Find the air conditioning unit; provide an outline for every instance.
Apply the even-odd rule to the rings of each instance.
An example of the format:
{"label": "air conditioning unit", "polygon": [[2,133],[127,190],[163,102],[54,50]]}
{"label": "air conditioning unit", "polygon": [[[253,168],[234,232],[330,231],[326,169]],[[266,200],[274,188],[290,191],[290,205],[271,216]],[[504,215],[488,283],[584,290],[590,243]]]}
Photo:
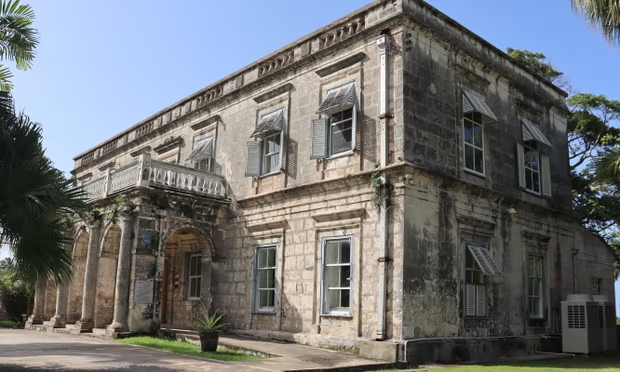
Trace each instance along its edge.
{"label": "air conditioning unit", "polygon": [[562,317],[562,338],[563,352],[588,354],[602,351],[603,341],[603,335],[600,320],[598,303],[593,301],[591,295],[585,294],[576,294],[574,295],[569,295],[566,301],[562,301],[561,305]]}
{"label": "air conditioning unit", "polygon": [[593,301],[597,301],[599,308],[598,306],[600,320],[600,324],[602,335],[602,351],[617,351],[618,347],[617,343],[616,322],[616,313],[614,304],[608,301],[607,296],[601,295],[593,295]]}

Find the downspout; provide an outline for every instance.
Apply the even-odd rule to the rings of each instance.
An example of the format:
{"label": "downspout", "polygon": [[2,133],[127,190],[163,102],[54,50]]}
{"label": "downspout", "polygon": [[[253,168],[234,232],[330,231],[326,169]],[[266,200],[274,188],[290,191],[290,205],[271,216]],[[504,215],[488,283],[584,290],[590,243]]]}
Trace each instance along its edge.
{"label": "downspout", "polygon": [[[387,182],[387,175],[384,169],[388,164],[388,155],[389,151],[388,142],[388,120],[392,116],[388,114],[388,104],[387,100],[388,92],[388,56],[390,40],[389,39],[388,30],[383,30],[377,40],[377,45],[380,51],[380,128],[380,165],[382,170],[381,177],[381,182],[384,187]],[[387,287],[388,235],[388,221],[387,200],[384,200],[379,212],[380,243],[379,244],[379,293],[377,307],[377,329],[376,340],[384,340],[386,336]]]}

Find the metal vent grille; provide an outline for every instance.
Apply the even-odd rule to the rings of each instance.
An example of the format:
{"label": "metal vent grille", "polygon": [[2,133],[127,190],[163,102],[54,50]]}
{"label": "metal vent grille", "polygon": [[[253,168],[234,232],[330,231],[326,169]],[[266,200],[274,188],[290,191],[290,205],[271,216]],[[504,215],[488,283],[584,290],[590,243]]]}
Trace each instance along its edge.
{"label": "metal vent grille", "polygon": [[599,320],[599,328],[605,328],[605,316],[604,311],[605,313],[605,307],[601,305],[598,306]]}
{"label": "metal vent grille", "polygon": [[568,305],[568,328],[574,329],[579,328],[586,328],[586,322],[585,305]]}

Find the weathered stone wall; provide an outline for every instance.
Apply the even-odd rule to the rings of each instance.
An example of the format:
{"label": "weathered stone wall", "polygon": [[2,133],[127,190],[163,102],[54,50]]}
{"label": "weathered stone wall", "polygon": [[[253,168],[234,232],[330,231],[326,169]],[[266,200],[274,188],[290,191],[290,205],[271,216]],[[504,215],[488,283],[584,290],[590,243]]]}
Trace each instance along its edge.
{"label": "weathered stone wall", "polygon": [[[553,327],[553,321],[560,325],[559,302],[573,291],[572,248],[585,249],[596,264],[584,264],[576,261],[577,272],[584,271],[577,279],[577,293],[590,293],[590,276],[601,275],[607,288],[613,288],[611,269],[611,251],[569,218],[550,213],[525,203],[507,204],[500,195],[475,187],[447,182],[442,177],[411,168],[412,179],[407,184],[405,192],[404,297],[403,338],[438,337],[479,337],[512,336],[527,334],[541,334],[560,331]],[[465,242],[476,242],[488,245],[490,253],[502,272],[504,277],[486,277],[486,315],[483,319],[467,318],[464,314]],[[544,319],[535,320],[528,317],[528,274],[527,259],[529,253],[543,255]],[[517,213],[508,213],[511,207]]]}
{"label": "weathered stone wall", "polygon": [[114,310],[114,301],[118,259],[118,253],[120,249],[121,235],[121,228],[115,224],[111,224],[104,232],[100,253],[97,274],[97,293],[95,303],[95,315],[94,324],[95,328],[104,328],[112,323]]}
{"label": "weathered stone wall", "polygon": [[[430,34],[412,21],[403,34],[405,48],[404,61],[404,97],[405,159],[419,167],[537,204],[567,211],[571,209],[571,200],[568,161],[566,117],[562,115],[564,103],[562,94],[550,88],[515,65],[509,64],[504,56],[490,52],[482,53],[480,43],[463,34],[458,45],[450,44],[438,34]],[[521,125],[519,120],[524,118],[536,122],[553,147],[550,152],[552,189],[552,198],[544,198],[533,195],[520,189],[518,179],[517,144],[521,137]],[[464,170],[463,125],[461,110],[461,88],[467,88],[481,92],[500,122],[484,126],[485,176],[474,174]],[[423,18],[436,27],[451,28],[437,19]]]}
{"label": "weathered stone wall", "polygon": [[70,324],[74,323],[79,320],[81,316],[83,292],[84,290],[84,277],[85,273],[86,257],[88,249],[89,233],[86,231],[80,231],[76,239],[74,245],[72,258],[74,270],[72,280],[69,288],[67,314],[67,323]]}
{"label": "weathered stone wall", "polygon": [[47,280],[46,290],[43,317],[44,320],[50,320],[55,314],[56,301],[57,297],[56,295],[57,291],[55,280],[51,278]]}

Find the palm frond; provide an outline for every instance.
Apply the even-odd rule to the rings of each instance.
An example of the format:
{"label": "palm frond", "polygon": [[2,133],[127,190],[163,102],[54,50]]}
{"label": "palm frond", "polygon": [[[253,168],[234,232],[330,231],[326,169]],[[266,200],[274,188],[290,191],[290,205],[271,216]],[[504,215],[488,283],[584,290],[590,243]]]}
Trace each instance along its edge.
{"label": "palm frond", "polygon": [[0,7],[0,59],[15,61],[18,69],[24,70],[30,68],[35,56],[35,50],[39,42],[39,35],[37,30],[31,27],[33,23],[35,16],[34,12],[29,5],[20,4],[19,0],[12,1],[4,1]]}
{"label": "palm frond", "polygon": [[572,7],[574,11],[585,19],[592,28],[600,31],[607,40],[613,44],[620,44],[620,1],[616,0],[571,0]]}

